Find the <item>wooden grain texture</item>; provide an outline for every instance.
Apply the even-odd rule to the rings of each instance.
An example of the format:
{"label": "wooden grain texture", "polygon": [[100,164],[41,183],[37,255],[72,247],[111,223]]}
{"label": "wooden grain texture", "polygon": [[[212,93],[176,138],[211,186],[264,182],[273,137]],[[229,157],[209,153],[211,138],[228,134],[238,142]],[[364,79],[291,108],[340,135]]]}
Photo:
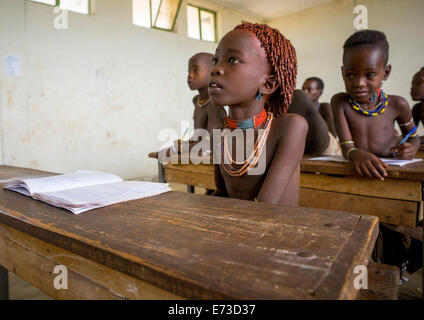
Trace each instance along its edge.
{"label": "wooden grain texture", "polygon": [[389,179],[382,181],[376,179],[372,179],[351,177],[343,177],[309,173],[301,173],[300,178],[300,186],[306,188],[327,191],[331,191],[348,194],[361,195],[372,197],[403,200],[416,201],[422,201],[421,181],[417,181]]}
{"label": "wooden grain texture", "polygon": [[378,220],[374,217],[341,213],[332,216],[328,210],[282,207],[275,205],[223,198],[218,198],[186,193],[170,192],[154,197],[131,201],[93,210],[78,216],[11,191],[2,189],[0,193],[0,223],[79,256],[186,298],[207,299],[226,298],[249,299],[330,299],[353,298],[357,295],[357,290],[352,288],[354,275],[352,271],[356,264],[367,264],[378,232]]}
{"label": "wooden grain texture", "polygon": [[345,194],[343,193],[331,192],[305,188],[301,188],[299,204],[304,207],[328,209],[339,211],[343,210],[354,213],[377,216],[381,222],[385,222],[401,226],[415,227],[417,223],[417,213],[420,203],[416,202],[377,198]]}
{"label": "wooden grain texture", "polygon": [[[318,173],[334,175],[348,176],[361,177],[356,172],[350,163],[342,163],[327,161],[322,161],[308,160],[314,156],[305,155],[301,162],[301,172]],[[424,161],[422,161],[401,167],[397,166],[390,166],[387,170],[388,175],[387,178],[408,180],[417,181],[424,181]],[[148,154],[151,159],[158,159],[158,152],[153,152]],[[416,158],[424,157],[424,152],[417,154]],[[174,157],[173,161],[178,161],[178,157]]]}
{"label": "wooden grain texture", "polygon": [[191,164],[183,165],[184,164],[176,165],[172,164],[168,164],[164,166],[165,170],[165,181],[169,182],[173,182],[185,184],[215,190],[216,188],[214,177],[214,165],[195,165]]}
{"label": "wooden grain texture", "polygon": [[361,289],[358,296],[358,300],[397,300],[399,291],[400,272],[398,268],[394,266],[382,264],[373,263],[369,263],[367,268],[368,274],[368,289]]}
{"label": "wooden grain texture", "polygon": [[[0,264],[5,266],[14,273],[23,279],[29,282],[54,299],[94,299],[98,300],[121,299],[181,299],[178,296],[131,277],[72,253],[6,226],[0,224],[0,253]],[[59,290],[54,287],[54,279],[59,275],[54,273],[54,268],[59,265],[66,266],[68,275],[68,288]]]}

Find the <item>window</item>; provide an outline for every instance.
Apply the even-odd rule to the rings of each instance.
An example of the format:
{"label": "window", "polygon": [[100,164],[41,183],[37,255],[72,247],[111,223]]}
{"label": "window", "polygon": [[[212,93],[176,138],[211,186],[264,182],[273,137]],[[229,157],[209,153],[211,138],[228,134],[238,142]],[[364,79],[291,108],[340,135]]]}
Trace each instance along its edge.
{"label": "window", "polygon": [[62,10],[66,10],[75,12],[83,14],[89,14],[90,12],[90,1],[88,0],[60,0],[60,7]]}
{"label": "window", "polygon": [[56,0],[32,0],[33,2],[37,2],[50,5],[56,6],[58,3],[58,1]]}
{"label": "window", "polygon": [[55,6],[60,6],[61,9],[75,12],[85,14],[89,14],[90,12],[90,0],[33,0],[31,1],[50,5]]}
{"label": "window", "polygon": [[133,24],[144,27],[161,29],[170,31],[174,29],[176,19],[182,0],[133,0]]}
{"label": "window", "polygon": [[187,13],[188,35],[191,38],[209,41],[216,42],[216,12],[206,9],[198,7],[191,5],[187,5]]}

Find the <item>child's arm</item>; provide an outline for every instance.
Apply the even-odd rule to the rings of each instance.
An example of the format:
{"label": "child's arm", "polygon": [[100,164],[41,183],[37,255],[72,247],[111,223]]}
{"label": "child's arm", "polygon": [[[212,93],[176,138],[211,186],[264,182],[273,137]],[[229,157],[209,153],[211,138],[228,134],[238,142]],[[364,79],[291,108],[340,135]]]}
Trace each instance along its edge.
{"label": "child's arm", "polygon": [[323,116],[326,121],[328,128],[331,134],[335,137],[337,137],[336,128],[335,130],[334,117],[331,108],[330,104],[326,103],[322,103],[320,107],[320,112]]}
{"label": "child's arm", "polygon": [[308,130],[308,125],[305,119],[298,115],[291,114],[285,116],[281,130],[281,137],[277,149],[271,162],[266,176],[257,196],[257,200],[261,202],[278,203],[285,191],[289,181],[299,165],[304,153],[305,141]]}
{"label": "child's arm", "polygon": [[[404,98],[400,97],[394,97],[391,99],[395,99],[395,104],[399,111],[398,117],[396,120],[398,123],[402,132],[403,136],[405,136],[415,127],[415,123],[413,119],[411,110],[408,103]],[[392,150],[395,154],[396,158],[403,159],[412,159],[418,150],[420,146],[420,140],[416,130],[415,133],[404,143],[399,146],[395,145]]]}
{"label": "child's arm", "polygon": [[331,101],[331,105],[335,121],[335,127],[341,143],[341,148],[344,156],[347,160],[351,160],[355,169],[360,176],[367,176],[371,178],[375,177],[381,180],[384,180],[384,176],[387,176],[386,168],[389,166],[384,163],[376,156],[371,153],[361,149],[357,149],[354,144],[354,142],[348,143],[353,140],[346,117],[344,113],[343,104],[347,103],[344,93],[334,95]]}

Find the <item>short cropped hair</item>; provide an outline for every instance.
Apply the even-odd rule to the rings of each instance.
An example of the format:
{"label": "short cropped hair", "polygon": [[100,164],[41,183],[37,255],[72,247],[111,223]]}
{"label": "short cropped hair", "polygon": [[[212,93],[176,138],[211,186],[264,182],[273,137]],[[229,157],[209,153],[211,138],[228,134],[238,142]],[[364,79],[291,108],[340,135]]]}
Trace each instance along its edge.
{"label": "short cropped hair", "polygon": [[356,32],[349,37],[344,44],[343,48],[346,52],[346,49],[352,48],[360,46],[373,45],[378,46],[381,50],[383,54],[385,65],[387,65],[389,57],[389,44],[386,37],[384,33],[376,30],[362,30]]}
{"label": "short cropped hair", "polygon": [[310,77],[306,79],[305,82],[308,81],[316,81],[318,85],[318,89],[321,90],[325,89],[324,88],[324,84],[323,80],[318,77]]}

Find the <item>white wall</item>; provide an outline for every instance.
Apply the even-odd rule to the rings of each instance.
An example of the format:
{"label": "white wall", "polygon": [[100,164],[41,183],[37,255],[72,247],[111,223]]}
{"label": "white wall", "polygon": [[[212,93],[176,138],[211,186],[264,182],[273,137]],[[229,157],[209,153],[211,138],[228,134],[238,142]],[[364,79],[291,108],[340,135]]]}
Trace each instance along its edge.
{"label": "white wall", "polygon": [[[187,38],[186,6],[187,2],[183,1],[174,33],[138,27],[132,24],[131,0],[96,0],[95,15],[88,16],[69,12],[68,30],[54,30],[53,25],[54,18],[53,7],[24,0],[0,0],[0,107],[1,163],[57,172],[68,172],[79,169],[100,170],[118,174],[124,178],[153,175],[157,173],[156,161],[147,158],[147,153],[157,150],[164,143],[157,140],[159,131],[164,128],[172,128],[180,131],[180,120],[192,121],[193,106],[191,101],[193,94],[186,85],[187,63],[190,56],[201,51],[215,52],[216,44]],[[258,19],[208,1],[190,1],[190,3],[217,11],[218,33],[220,37],[243,20],[261,22]],[[5,54],[21,56],[22,76],[18,77],[5,76]]]}
{"label": "white wall", "polygon": [[413,105],[410,95],[410,86],[413,75],[424,65],[424,21],[423,17],[424,9],[424,0],[406,0],[402,1],[394,0],[337,0],[267,22],[277,28],[292,41],[297,51],[299,70],[297,87],[301,88],[303,81],[310,76],[319,76],[324,80],[326,87],[321,101],[329,101],[333,94],[344,90],[340,67],[342,63],[342,48],[345,41],[355,30],[353,26],[354,15],[353,10],[356,4],[365,5],[368,9],[368,15],[369,29],[376,29],[384,32],[389,40],[390,52],[389,62],[392,66],[392,73],[384,87],[386,92],[403,96]]}

